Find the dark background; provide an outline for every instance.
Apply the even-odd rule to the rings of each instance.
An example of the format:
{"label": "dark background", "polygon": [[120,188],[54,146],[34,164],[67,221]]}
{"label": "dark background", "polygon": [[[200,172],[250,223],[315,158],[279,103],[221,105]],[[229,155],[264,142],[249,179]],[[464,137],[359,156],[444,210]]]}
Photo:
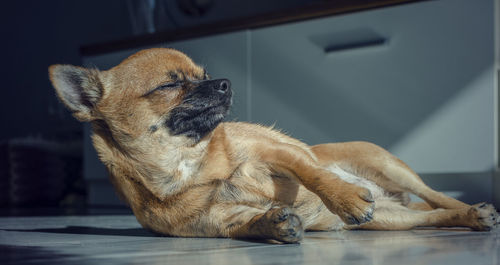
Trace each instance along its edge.
{"label": "dark background", "polygon": [[[0,11],[2,65],[1,92],[2,98],[0,122],[2,128],[0,132],[0,206],[11,210],[4,210],[0,214],[31,214],[41,207],[52,207],[56,206],[81,207],[85,204],[86,188],[82,178],[82,124],[76,121],[58,101],[48,78],[48,66],[58,63],[82,65],[81,47],[93,44],[127,39],[151,33],[185,29],[228,20],[235,19],[284,10],[294,9],[326,1],[316,0],[285,0],[273,1],[261,0],[243,1],[221,0],[155,0],[151,1],[133,0],[93,0],[77,1],[51,0],[45,1],[29,0],[3,2]],[[26,207],[30,210],[18,212],[11,209]],[[151,5],[155,6],[155,11],[150,12]]]}
{"label": "dark background", "polygon": [[[5,140],[17,137],[34,136],[42,134],[51,134],[69,130],[78,130],[81,126],[64,111],[56,99],[48,79],[47,69],[50,64],[60,63],[81,65],[80,47],[92,44],[127,38],[148,33],[148,27],[141,22],[141,2],[147,1],[114,0],[100,1],[96,0],[76,1],[53,0],[43,1],[29,0],[27,1],[9,1],[4,3],[0,12],[0,24],[2,35],[2,94],[4,102],[1,106],[1,123],[3,128],[0,132],[0,139]],[[170,15],[157,16],[155,31],[176,29],[190,27],[222,20],[269,12],[280,9],[286,9],[321,1],[293,0],[267,1],[263,0],[251,1],[208,0],[188,1],[165,0],[167,1],[155,1]],[[201,6],[208,5],[207,9],[203,14],[189,13],[181,13],[183,9],[175,7],[183,4],[196,6],[197,1]]]}

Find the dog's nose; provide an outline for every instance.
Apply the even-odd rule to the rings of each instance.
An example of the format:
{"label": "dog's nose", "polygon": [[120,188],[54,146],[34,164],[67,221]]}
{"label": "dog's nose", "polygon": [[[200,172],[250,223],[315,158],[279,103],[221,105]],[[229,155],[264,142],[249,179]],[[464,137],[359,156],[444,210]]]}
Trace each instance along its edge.
{"label": "dog's nose", "polygon": [[217,90],[223,93],[227,92],[230,89],[231,85],[230,81],[226,79],[221,79]]}

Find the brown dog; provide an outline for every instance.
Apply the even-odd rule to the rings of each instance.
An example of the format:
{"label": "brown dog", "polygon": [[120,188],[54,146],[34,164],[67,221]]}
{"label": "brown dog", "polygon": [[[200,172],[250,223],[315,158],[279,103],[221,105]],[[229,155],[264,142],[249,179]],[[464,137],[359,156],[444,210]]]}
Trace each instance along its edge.
{"label": "brown dog", "polygon": [[[110,178],[120,196],[131,208],[143,227],[167,235],[194,237],[224,237],[272,239],[284,242],[299,242],[305,230],[365,229],[388,230],[410,229],[417,226],[461,226],[479,230],[488,230],[496,226],[499,218],[493,206],[485,204],[471,206],[432,190],[404,163],[378,146],[364,142],[339,143],[310,146],[267,127],[242,122],[226,123],[222,122],[231,104],[232,91],[228,79],[210,80],[204,70],[181,52],[170,49],[159,48],[140,51],[106,72],[67,65],[54,65],[50,67],[50,77],[60,99],[79,121],[91,122],[93,129],[93,142],[102,161],[109,171]],[[414,193],[427,203],[410,203],[408,193]]]}

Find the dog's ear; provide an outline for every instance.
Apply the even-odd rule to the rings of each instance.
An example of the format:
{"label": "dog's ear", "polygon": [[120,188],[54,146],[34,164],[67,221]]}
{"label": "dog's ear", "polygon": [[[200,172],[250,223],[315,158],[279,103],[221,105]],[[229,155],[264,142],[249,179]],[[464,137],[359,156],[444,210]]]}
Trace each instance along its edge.
{"label": "dog's ear", "polygon": [[90,69],[69,65],[53,65],[49,67],[49,73],[50,79],[56,91],[59,98],[72,113],[74,117],[83,122],[95,120],[95,116],[94,107],[101,98],[103,93],[103,87],[99,77],[99,71],[95,69]]}

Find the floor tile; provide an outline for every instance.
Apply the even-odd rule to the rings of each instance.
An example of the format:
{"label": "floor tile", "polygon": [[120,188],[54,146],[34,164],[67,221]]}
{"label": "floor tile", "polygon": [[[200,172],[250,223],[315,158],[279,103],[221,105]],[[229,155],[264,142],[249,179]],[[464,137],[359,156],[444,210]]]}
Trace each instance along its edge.
{"label": "floor tile", "polygon": [[157,236],[141,228],[133,215],[124,215],[106,216],[97,216],[21,217],[0,217],[0,264],[180,264],[216,264],[220,265],[273,264],[376,264],[384,265],[399,264],[451,264],[455,265],[468,264],[500,264],[500,232],[497,230],[489,232],[474,232],[463,229],[420,229],[408,231],[365,231],[311,232],[307,233],[302,243],[293,245],[279,245],[256,242],[218,238],[181,238]]}

